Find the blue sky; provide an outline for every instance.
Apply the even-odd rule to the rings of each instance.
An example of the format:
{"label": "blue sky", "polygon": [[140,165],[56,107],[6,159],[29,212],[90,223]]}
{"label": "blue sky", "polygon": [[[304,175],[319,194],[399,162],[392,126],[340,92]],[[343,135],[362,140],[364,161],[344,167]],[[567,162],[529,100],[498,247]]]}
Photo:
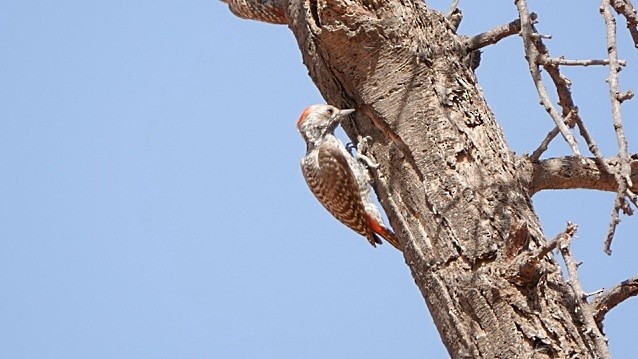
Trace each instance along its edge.
{"label": "blue sky", "polygon": [[[308,77],[294,38],[286,26],[275,26],[237,19],[219,1],[112,1],[108,2],[4,0],[0,8],[0,190],[0,358],[319,358],[332,357],[403,358],[447,357],[423,301],[400,254],[387,245],[375,250],[363,239],[331,218],[307,190],[298,166],[305,147],[293,124],[305,105],[324,102]],[[560,232],[568,219],[580,224],[579,239],[573,244],[577,257],[585,261],[580,273],[586,290],[608,287],[637,273],[636,218],[625,218],[619,228],[611,258],[601,252],[613,195],[586,191],[563,191],[536,194],[534,200],[548,237]],[[538,103],[524,60],[519,38],[513,37],[485,50],[477,76],[514,152],[531,152],[553,126]],[[532,1],[532,10],[541,13],[540,30],[555,36],[548,44],[553,54],[576,58],[604,57],[603,29],[596,3],[586,7],[574,0],[544,8]],[[615,154],[604,69],[566,69],[582,114],[606,155]],[[634,298],[609,314],[606,326],[613,352],[618,358],[630,356],[638,307]],[[460,3],[466,15],[460,32],[473,34],[516,18],[513,4]],[[636,104],[625,104],[627,129],[636,153]],[[635,66],[623,71],[622,86],[636,88]],[[627,45],[620,55],[634,65],[638,54]],[[548,155],[568,154],[566,146],[556,140]],[[623,21],[618,21],[622,40],[627,44]],[[447,9],[447,2],[435,1],[433,7]]]}

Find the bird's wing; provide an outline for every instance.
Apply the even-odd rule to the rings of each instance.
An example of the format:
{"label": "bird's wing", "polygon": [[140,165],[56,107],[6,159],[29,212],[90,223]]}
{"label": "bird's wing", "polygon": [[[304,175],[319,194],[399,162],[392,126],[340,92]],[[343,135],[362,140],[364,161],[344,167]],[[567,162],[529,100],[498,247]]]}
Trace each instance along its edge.
{"label": "bird's wing", "polygon": [[376,240],[372,239],[373,233],[367,221],[367,214],[361,198],[361,194],[357,180],[350,166],[346,157],[348,154],[338,147],[327,144],[319,145],[318,152],[318,165],[322,173],[318,181],[315,194],[328,211],[335,217],[350,228],[358,233],[367,237],[373,245]]}

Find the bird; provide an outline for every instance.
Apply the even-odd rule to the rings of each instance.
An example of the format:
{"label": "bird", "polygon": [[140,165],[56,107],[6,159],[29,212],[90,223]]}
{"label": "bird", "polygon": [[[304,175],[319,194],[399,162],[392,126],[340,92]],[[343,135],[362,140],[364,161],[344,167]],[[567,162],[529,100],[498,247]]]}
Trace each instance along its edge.
{"label": "bird", "polygon": [[[384,225],[379,211],[370,196],[370,188],[371,180],[368,170],[363,163],[349,153],[346,147],[334,134],[336,128],[344,117],[354,112],[354,109],[339,109],[335,106],[324,104],[308,106],[302,113],[295,125],[306,143],[306,153],[301,162],[301,170],[307,184],[311,191],[320,203],[324,207],[338,220],[354,231],[367,238],[372,247],[382,243],[382,238],[396,248],[401,250],[400,242],[392,230]],[[370,166],[374,163],[362,154],[357,152],[357,156]]]}

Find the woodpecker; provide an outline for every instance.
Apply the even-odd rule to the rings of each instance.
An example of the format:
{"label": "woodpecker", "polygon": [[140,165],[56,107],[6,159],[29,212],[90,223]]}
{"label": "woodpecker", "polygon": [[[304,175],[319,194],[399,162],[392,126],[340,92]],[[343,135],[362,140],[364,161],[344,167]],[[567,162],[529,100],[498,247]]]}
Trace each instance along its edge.
{"label": "woodpecker", "polygon": [[[342,110],[330,105],[312,105],[304,110],[297,122],[297,128],[305,141],[307,146],[307,151],[301,162],[302,173],[311,191],[323,206],[338,220],[356,232],[366,237],[373,247],[382,243],[379,236],[401,251],[398,239],[392,231],[383,224],[380,213],[371,199],[369,186],[371,181],[367,168],[350,154],[342,142],[335,137],[334,131],[344,116],[351,114],[355,110],[351,109]],[[358,153],[368,164],[372,163],[368,158]]]}

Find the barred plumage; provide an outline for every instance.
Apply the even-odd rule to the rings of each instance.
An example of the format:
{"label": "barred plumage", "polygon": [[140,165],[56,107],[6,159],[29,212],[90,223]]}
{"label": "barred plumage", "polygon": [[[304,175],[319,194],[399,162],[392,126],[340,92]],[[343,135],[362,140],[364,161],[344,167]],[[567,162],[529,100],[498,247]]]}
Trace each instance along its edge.
{"label": "barred plumage", "polygon": [[307,152],[301,162],[302,173],[311,191],[323,206],[338,220],[356,232],[366,237],[372,245],[381,244],[380,236],[398,249],[400,248],[398,240],[392,231],[384,226],[379,212],[370,197],[369,183],[370,179],[366,168],[349,154],[344,145],[334,135],[334,131],[342,117],[351,113],[355,110],[341,110],[329,105],[314,105],[307,108],[302,114],[297,123],[297,127],[307,144]]}

